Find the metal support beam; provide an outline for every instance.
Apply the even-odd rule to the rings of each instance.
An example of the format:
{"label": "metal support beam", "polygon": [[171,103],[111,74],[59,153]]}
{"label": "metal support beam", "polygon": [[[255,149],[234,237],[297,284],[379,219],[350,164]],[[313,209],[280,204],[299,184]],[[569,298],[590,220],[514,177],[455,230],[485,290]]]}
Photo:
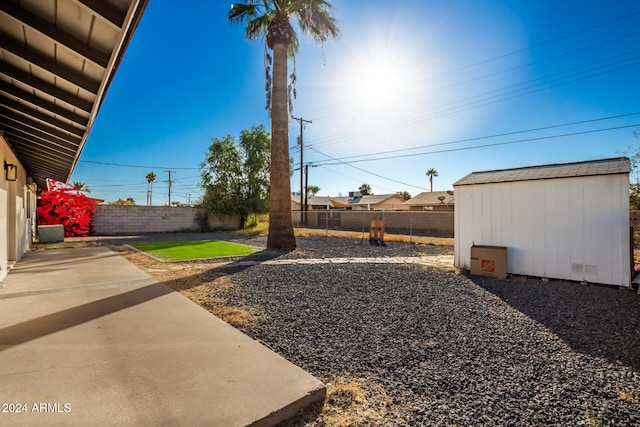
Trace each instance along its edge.
{"label": "metal support beam", "polygon": [[126,13],[114,7],[109,3],[104,0],[79,0],[80,3],[93,12],[99,15],[116,28],[121,29],[124,23],[126,17]]}
{"label": "metal support beam", "polygon": [[110,55],[104,53],[97,50],[86,44],[72,35],[61,30],[53,24],[42,18],[22,8],[15,3],[8,1],[0,2],[0,11],[12,17],[21,23],[49,38],[53,41],[62,45],[71,50],[80,56],[90,61],[104,69],[106,69],[109,63]]}
{"label": "metal support beam", "polygon": [[25,48],[11,39],[4,37],[0,37],[0,48],[9,52],[17,56],[33,65],[75,85],[80,87],[95,95],[99,92],[100,84],[86,78],[76,72],[62,66],[53,61],[46,59],[37,53]]}
{"label": "metal support beam", "polygon": [[0,80],[0,91],[12,96],[16,97],[26,102],[34,105],[57,115],[65,118],[81,126],[86,127],[88,123],[88,118],[83,117],[57,105],[16,87]]}
{"label": "metal support beam", "polygon": [[9,138],[9,142],[13,150],[17,151],[21,149],[30,150],[37,150],[39,149],[50,158],[58,158],[73,159],[73,155],[67,150],[60,150],[52,151],[48,144],[35,140],[20,132],[13,129],[6,129],[2,132]]}
{"label": "metal support beam", "polygon": [[38,90],[61,100],[85,112],[90,113],[93,105],[93,103],[82,99],[75,95],[65,91],[13,66],[6,63],[0,62],[0,73],[12,79],[32,87],[36,90]]}
{"label": "metal support beam", "polygon": [[51,116],[35,110],[0,94],[0,112],[7,109],[10,111],[16,111],[34,119],[42,121],[52,126],[80,137],[84,136],[84,129],[76,127],[68,123],[52,117]]}
{"label": "metal support beam", "polygon": [[76,134],[82,131],[74,133],[70,133],[62,131],[55,127],[41,121],[37,121],[23,115],[15,113],[10,110],[0,106],[0,123],[10,120],[17,123],[21,123],[26,126],[42,132],[44,134],[59,138],[66,141],[71,144],[78,146],[81,141],[81,135]]}
{"label": "metal support beam", "polygon": [[77,151],[78,145],[62,139],[46,134],[39,130],[27,126],[22,123],[5,118],[0,118],[0,125],[4,130],[11,129],[15,132],[21,134],[25,139],[29,139],[33,138],[35,142],[39,141],[45,145],[51,143],[54,147],[74,153]]}

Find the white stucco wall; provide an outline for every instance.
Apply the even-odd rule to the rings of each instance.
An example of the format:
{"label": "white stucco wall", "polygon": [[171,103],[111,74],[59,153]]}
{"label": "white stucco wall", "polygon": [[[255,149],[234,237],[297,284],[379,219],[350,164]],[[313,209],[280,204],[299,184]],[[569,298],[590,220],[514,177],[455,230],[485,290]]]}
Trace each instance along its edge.
{"label": "white stucco wall", "polygon": [[[0,136],[0,257],[0,281],[6,277],[9,264],[14,261],[18,261],[31,246],[31,222],[35,215],[35,187],[27,184],[26,172],[2,136]],[[5,161],[18,166],[17,181],[7,181],[4,166]]]}
{"label": "white stucco wall", "polygon": [[8,237],[7,226],[8,221],[7,218],[7,191],[4,184],[3,179],[0,179],[0,282],[6,276],[8,267],[7,242]]}
{"label": "white stucco wall", "polygon": [[508,247],[507,273],[624,286],[630,286],[631,274],[628,196],[629,192],[629,174],[609,175],[456,186],[456,208],[454,216],[455,238],[455,265],[466,269],[470,268],[470,249],[473,244],[503,246]]}

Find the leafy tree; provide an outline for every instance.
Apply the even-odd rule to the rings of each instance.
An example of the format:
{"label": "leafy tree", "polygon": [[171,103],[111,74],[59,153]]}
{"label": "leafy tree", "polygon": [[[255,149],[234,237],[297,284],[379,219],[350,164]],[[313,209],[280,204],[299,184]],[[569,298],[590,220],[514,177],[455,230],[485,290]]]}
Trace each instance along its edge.
{"label": "leafy tree", "polygon": [[359,187],[358,191],[363,195],[373,195],[373,193],[371,191],[371,186],[368,184],[364,183]]}
{"label": "leafy tree", "polygon": [[114,201],[110,202],[107,203],[110,205],[127,205],[125,206],[135,205],[135,201],[132,197],[125,199],[120,198]]}
{"label": "leafy tree", "polygon": [[146,179],[148,183],[147,198],[147,205],[150,206],[152,205],[152,185],[154,181],[155,181],[157,177],[155,173],[151,172],[146,175]]}
{"label": "leafy tree", "polygon": [[228,135],[223,138],[214,138],[209,148],[205,161],[202,165],[201,187],[205,190],[202,203],[204,207],[221,216],[230,215],[240,215],[242,227],[249,215],[254,214],[266,213],[269,209],[269,193],[270,135],[262,125],[241,132],[239,142],[232,136]]}
{"label": "leafy tree", "polygon": [[77,181],[72,183],[73,186],[79,194],[81,192],[87,193],[91,193],[91,189],[83,182]]}
{"label": "leafy tree", "polygon": [[410,193],[406,191],[400,191],[396,193],[401,196],[405,201],[411,199],[411,197],[412,197]]}
{"label": "leafy tree", "polygon": [[312,185],[308,185],[310,186],[307,186],[307,191],[312,197],[316,195],[322,189],[318,186]]}
{"label": "leafy tree", "polygon": [[426,174],[429,178],[430,184],[430,191],[433,192],[433,178],[439,176],[437,171],[435,168],[431,168],[427,170]]}
{"label": "leafy tree", "polygon": [[629,200],[629,205],[630,209],[640,209],[640,183],[631,183],[630,185]]}
{"label": "leafy tree", "polygon": [[83,194],[78,193],[75,186],[69,187],[57,181],[53,181],[49,190],[41,192],[37,207],[38,221],[40,225],[49,225],[62,224],[64,228],[64,232],[66,237],[83,236],[88,236],[91,231],[93,222],[93,214],[96,209],[94,204]]}
{"label": "leafy tree", "polygon": [[[287,81],[288,54],[293,57],[299,46],[297,35],[290,23],[290,18],[296,19],[302,32],[323,43],[330,37],[336,37],[340,32],[331,14],[333,7],[328,0],[245,0],[241,3],[232,4],[227,16],[230,23],[246,23],[245,37],[249,39],[264,38],[269,49],[273,50],[273,58],[266,52],[267,98],[267,108],[270,109],[272,138],[271,146],[270,209],[267,248],[273,250],[290,251],[295,249],[296,243],[292,221],[290,195],[288,125],[291,108],[290,96],[292,90],[295,97],[295,67],[291,77],[291,86]],[[273,73],[270,67],[273,62]]]}

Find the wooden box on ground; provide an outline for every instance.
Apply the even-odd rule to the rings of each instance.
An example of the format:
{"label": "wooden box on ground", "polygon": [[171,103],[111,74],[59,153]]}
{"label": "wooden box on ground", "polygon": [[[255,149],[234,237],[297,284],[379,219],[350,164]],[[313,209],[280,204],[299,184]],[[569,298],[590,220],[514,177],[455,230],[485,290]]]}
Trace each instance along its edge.
{"label": "wooden box on ground", "polygon": [[471,267],[470,274],[475,275],[497,278],[506,278],[507,272],[507,247],[495,246],[491,246],[473,245],[471,248]]}

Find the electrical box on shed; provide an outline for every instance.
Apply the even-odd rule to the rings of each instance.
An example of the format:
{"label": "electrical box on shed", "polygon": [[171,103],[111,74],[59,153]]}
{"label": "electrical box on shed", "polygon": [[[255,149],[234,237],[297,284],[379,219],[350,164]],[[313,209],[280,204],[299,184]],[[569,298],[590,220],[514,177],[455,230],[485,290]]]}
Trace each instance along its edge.
{"label": "electrical box on shed", "polygon": [[495,246],[491,246],[473,245],[471,248],[471,267],[470,274],[475,275],[497,278],[506,278],[507,272],[507,247]]}

